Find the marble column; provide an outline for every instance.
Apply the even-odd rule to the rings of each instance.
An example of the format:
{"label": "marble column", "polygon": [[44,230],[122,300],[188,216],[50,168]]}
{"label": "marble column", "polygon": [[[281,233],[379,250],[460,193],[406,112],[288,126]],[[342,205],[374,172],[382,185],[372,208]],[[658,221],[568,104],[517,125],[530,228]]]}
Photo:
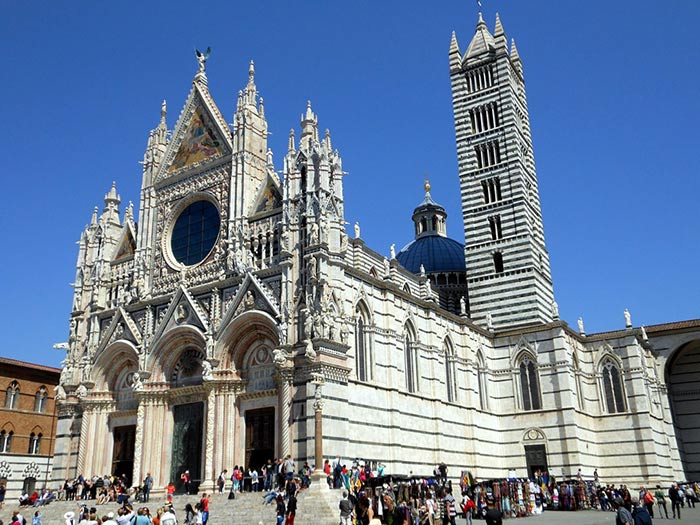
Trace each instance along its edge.
{"label": "marble column", "polygon": [[208,387],[206,407],[205,452],[204,475],[200,486],[200,490],[207,491],[212,491],[215,486],[215,480],[216,476],[214,466],[214,439],[216,431],[215,425],[216,419],[216,393],[214,385],[209,384]]}
{"label": "marble column", "polygon": [[291,424],[292,388],[293,370],[287,367],[279,367],[274,377],[278,387],[279,423],[279,457],[285,457],[291,453]]}

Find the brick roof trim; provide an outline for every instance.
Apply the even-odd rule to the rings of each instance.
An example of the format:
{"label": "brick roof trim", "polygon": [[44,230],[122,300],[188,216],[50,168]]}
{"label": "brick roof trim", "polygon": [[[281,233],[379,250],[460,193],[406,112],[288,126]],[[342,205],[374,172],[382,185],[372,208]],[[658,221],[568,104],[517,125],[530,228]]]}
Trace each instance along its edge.
{"label": "brick roof trim", "polygon": [[4,364],[23,367],[41,371],[55,373],[60,375],[61,369],[44,365],[27,362],[13,359],[0,357],[0,364]]}

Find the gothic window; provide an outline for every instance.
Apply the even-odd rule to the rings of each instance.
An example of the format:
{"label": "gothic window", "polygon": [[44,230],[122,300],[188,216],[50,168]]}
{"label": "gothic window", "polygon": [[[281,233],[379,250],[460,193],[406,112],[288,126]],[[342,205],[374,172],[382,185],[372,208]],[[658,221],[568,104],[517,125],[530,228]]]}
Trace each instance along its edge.
{"label": "gothic window", "polygon": [[500,181],[499,177],[493,177],[486,180],[482,181],[482,188],[484,199],[485,204],[487,204],[498,201],[502,200]]}
{"label": "gothic window", "polygon": [[491,235],[492,240],[498,240],[502,238],[502,233],[501,220],[500,215],[496,215],[488,218]]}
{"label": "gothic window", "polygon": [[499,273],[505,272],[504,271],[504,267],[503,256],[501,252],[496,252],[493,254],[494,272]]}
{"label": "gothic window", "polygon": [[445,340],[444,348],[445,364],[445,378],[447,398],[447,402],[456,402],[456,395],[457,391],[455,377],[455,373],[454,352],[449,340]]}
{"label": "gothic window", "polygon": [[419,376],[417,364],[417,350],[415,346],[415,334],[410,325],[407,325],[404,334],[404,346],[405,368],[405,373],[406,387],[409,392],[416,392],[418,389],[418,376]]}
{"label": "gothic window", "polygon": [[13,431],[2,430],[0,433],[0,453],[7,453],[11,452],[11,447],[13,435]]}
{"label": "gothic window", "polygon": [[494,85],[493,73],[491,65],[487,65],[470,71],[466,74],[467,86],[469,92],[471,93],[488,88]]}
{"label": "gothic window", "polygon": [[626,408],[624,392],[620,370],[611,358],[607,358],[602,365],[603,385],[605,401],[605,407],[608,413],[618,413],[625,412]]}
{"label": "gothic window", "polygon": [[410,285],[409,287],[408,283],[405,283],[402,288],[404,292],[405,292],[409,294],[411,293]]}
{"label": "gothic window", "polygon": [[20,392],[19,385],[16,381],[12,381],[8,387],[6,393],[5,404],[5,408],[10,409],[17,409],[19,402],[19,396]]}
{"label": "gothic window", "polygon": [[46,388],[42,386],[35,395],[35,401],[34,410],[35,412],[44,413],[46,410],[48,395]]}
{"label": "gothic window", "polygon": [[368,381],[372,378],[371,367],[369,336],[367,329],[367,324],[369,317],[367,314],[367,310],[361,302],[356,309],[355,332],[355,345],[356,367],[356,373],[358,381]]}
{"label": "gothic window", "polygon": [[499,120],[497,107],[496,103],[492,103],[469,110],[470,120],[471,121],[472,133],[479,133],[493,129],[499,125]]}
{"label": "gothic window", "polygon": [[584,406],[582,386],[581,385],[580,370],[578,358],[575,352],[573,354],[572,365],[575,381],[576,397],[577,405],[580,410],[583,410]]}
{"label": "gothic window", "polygon": [[480,353],[477,356],[477,371],[479,390],[479,396],[480,406],[481,410],[488,410],[488,396],[487,387],[486,370],[483,357]]}
{"label": "gothic window", "polygon": [[28,454],[32,455],[36,455],[40,454],[40,449],[42,434],[40,433],[36,434],[32,432],[29,438],[29,443]]}
{"label": "gothic window", "polygon": [[522,404],[524,410],[537,410],[541,409],[541,402],[537,368],[535,363],[527,357],[520,362],[519,369]]}

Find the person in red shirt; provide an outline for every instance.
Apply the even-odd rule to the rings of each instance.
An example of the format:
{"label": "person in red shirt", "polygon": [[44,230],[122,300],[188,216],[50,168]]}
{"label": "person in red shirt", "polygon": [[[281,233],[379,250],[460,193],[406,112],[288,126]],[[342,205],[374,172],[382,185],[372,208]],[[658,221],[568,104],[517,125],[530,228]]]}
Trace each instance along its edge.
{"label": "person in red shirt", "polygon": [[206,493],[203,493],[200,502],[202,513],[202,519],[203,525],[207,524],[209,516],[209,499]]}

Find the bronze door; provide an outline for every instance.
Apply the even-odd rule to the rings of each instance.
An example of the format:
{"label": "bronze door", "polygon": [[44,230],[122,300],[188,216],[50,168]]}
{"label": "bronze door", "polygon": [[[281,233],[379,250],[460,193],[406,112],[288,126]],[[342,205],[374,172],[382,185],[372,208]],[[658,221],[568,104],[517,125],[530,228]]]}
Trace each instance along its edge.
{"label": "bronze door", "polygon": [[204,404],[200,402],[181,405],[177,405],[173,407],[174,424],[172,442],[171,469],[171,480],[175,485],[178,492],[184,486],[180,476],[188,469],[190,473],[190,478],[196,486],[202,479],[201,467],[202,463],[202,447],[204,435]]}

